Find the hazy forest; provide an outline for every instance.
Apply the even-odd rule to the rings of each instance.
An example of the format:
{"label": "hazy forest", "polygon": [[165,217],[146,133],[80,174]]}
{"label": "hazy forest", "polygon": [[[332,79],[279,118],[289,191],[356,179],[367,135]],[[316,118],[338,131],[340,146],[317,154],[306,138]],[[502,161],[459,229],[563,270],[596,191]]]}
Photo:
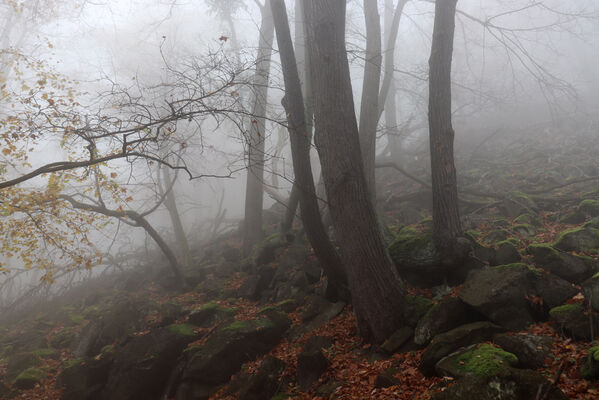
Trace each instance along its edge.
{"label": "hazy forest", "polygon": [[0,399],[63,400],[279,400],[290,399],[513,400],[599,399],[599,42],[599,1],[589,0],[0,0]]}

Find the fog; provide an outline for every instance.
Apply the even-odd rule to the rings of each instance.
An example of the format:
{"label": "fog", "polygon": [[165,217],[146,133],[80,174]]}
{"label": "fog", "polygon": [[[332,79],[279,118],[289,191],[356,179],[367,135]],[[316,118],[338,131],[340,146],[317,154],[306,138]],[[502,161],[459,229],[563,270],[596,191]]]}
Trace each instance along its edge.
{"label": "fog", "polygon": [[[224,217],[220,230],[237,230],[243,221],[249,123],[243,112],[250,112],[252,95],[251,75],[255,67],[261,14],[253,1],[240,2],[231,25],[201,1],[60,1],[2,2],[3,56],[6,90],[13,93],[2,101],[2,117],[11,114],[11,102],[18,102],[22,83],[36,78],[36,72],[11,56],[11,51],[48,64],[42,68],[72,80],[78,97],[76,109],[90,117],[98,114],[124,121],[145,107],[157,116],[168,111],[162,96],[181,97],[200,66],[213,63],[212,70],[204,69],[206,82],[214,82],[235,70],[236,89],[225,111],[195,119],[169,121],[177,133],[162,154],[171,153],[171,163],[180,167],[174,189],[185,231],[192,246],[211,239],[214,217]],[[454,118],[457,154],[498,130],[504,135],[516,134],[535,124],[548,135],[561,135],[571,121],[583,118],[596,121],[599,87],[599,72],[595,66],[599,51],[599,28],[596,1],[548,1],[538,4],[522,0],[494,1],[460,0],[458,6],[452,73]],[[395,82],[398,123],[404,130],[401,139],[403,154],[393,161],[406,165],[413,159],[426,159],[427,127],[428,69],[434,8],[430,1],[408,1],[403,11],[395,53]],[[285,91],[278,57],[275,51],[269,84],[265,156],[265,183],[272,191],[264,196],[264,209],[276,203],[272,192],[286,200],[294,180],[281,99]],[[102,165],[103,173],[127,192],[122,197],[132,197],[125,206],[138,210],[152,209],[161,196],[155,184],[160,181],[158,163],[141,159],[134,162],[120,159]],[[115,254],[149,246],[155,248],[144,231],[108,219],[89,232],[88,237],[100,253],[111,252]],[[83,142],[70,149],[59,137],[48,132],[34,142],[29,155],[31,167],[17,166],[7,158],[2,163],[8,167],[5,178],[14,178],[33,169],[70,157],[88,157]],[[347,16],[347,40],[355,107],[359,111],[364,67],[365,29],[362,2],[349,1]],[[161,205],[147,219],[176,248],[169,213]],[[39,272],[22,275],[10,296],[37,283]],[[65,184],[66,192],[93,193],[89,179]],[[388,140],[381,117],[377,151],[383,159],[388,155]],[[46,175],[21,184],[30,189],[46,187]],[[24,266],[17,257],[5,260],[8,271]],[[313,170],[319,178],[318,156],[313,148]],[[293,30],[295,3],[287,1]],[[127,95],[139,104],[119,107]],[[123,206],[115,196],[112,206]],[[1,279],[12,280],[10,272]],[[380,0],[381,16],[386,13]]]}

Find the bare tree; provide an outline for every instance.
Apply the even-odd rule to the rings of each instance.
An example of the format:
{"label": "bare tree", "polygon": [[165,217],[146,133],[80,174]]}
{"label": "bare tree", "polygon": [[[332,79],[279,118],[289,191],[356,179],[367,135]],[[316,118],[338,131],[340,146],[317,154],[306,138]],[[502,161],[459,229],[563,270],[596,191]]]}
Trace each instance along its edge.
{"label": "bare tree", "polygon": [[404,306],[404,287],[390,259],[378,228],[376,214],[368,191],[363,168],[356,117],[354,108],[348,61],[345,46],[345,22],[346,0],[306,0],[305,14],[308,27],[308,46],[310,55],[315,107],[315,141],[320,157],[331,217],[347,274],[350,291],[360,333],[365,339],[375,342],[382,342],[401,325]]}

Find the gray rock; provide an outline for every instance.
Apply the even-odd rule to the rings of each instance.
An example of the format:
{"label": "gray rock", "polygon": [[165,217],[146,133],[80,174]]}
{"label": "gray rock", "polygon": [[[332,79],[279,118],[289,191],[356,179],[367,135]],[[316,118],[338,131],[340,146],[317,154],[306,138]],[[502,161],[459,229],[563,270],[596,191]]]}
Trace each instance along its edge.
{"label": "gray rock", "polygon": [[502,334],[498,334],[493,337],[493,342],[505,350],[516,355],[519,361],[518,366],[525,368],[535,369],[545,366],[545,361],[551,354],[551,346],[554,340],[549,336],[543,336],[524,333],[514,335]]}
{"label": "gray rock", "polygon": [[469,305],[495,323],[511,330],[519,330],[524,328],[534,321],[530,311],[529,305],[525,297],[529,294],[534,276],[533,272],[526,264],[512,264],[501,266],[485,268],[471,272],[461,289],[459,297],[465,303]]}

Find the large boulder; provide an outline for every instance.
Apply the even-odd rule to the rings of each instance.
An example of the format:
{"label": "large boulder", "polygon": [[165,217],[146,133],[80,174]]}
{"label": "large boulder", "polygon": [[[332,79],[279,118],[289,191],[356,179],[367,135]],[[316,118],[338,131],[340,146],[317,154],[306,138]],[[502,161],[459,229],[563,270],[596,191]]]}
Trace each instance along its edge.
{"label": "large boulder", "polygon": [[192,399],[197,400],[206,399],[215,392],[219,385],[229,381],[230,377],[240,369],[242,364],[253,359],[267,352],[277,344],[290,325],[290,320],[283,314],[271,311],[268,316],[257,320],[236,321],[217,330],[207,341],[204,345],[187,351],[187,361],[184,368],[177,391],[177,399]]}
{"label": "large boulder", "polygon": [[328,359],[323,355],[322,349],[330,346],[332,342],[329,338],[314,336],[309,339],[301,352],[298,356],[297,363],[297,383],[300,388],[305,391],[310,390],[313,385],[327,369],[330,363]]}
{"label": "large boulder", "polygon": [[533,256],[534,262],[537,266],[542,268],[564,279],[574,283],[579,283],[591,276],[595,270],[594,259],[587,257],[574,255],[562,252],[547,244],[532,244],[527,247],[527,252]]}
{"label": "large boulder", "polygon": [[529,400],[537,398],[541,384],[546,390],[550,390],[549,394],[543,398],[549,400],[566,400],[568,399],[559,388],[553,386],[540,374],[534,371],[511,368],[506,368],[495,375],[485,376],[482,377],[470,376],[460,379],[446,390],[432,396],[432,400]]}
{"label": "large boulder", "polygon": [[567,230],[562,232],[557,238],[554,244],[554,247],[560,250],[567,251],[583,252],[599,248],[599,230],[594,222],[589,222],[580,227]]}
{"label": "large boulder", "polygon": [[191,325],[181,324],[176,324],[154,330],[145,335],[134,338],[116,351],[113,364],[105,387],[103,391],[102,398],[106,400],[150,399],[160,399],[166,389],[167,383],[172,371],[176,365],[179,357],[186,345],[197,337]]}
{"label": "large boulder", "polygon": [[102,391],[108,379],[111,365],[112,367],[113,358],[109,356],[105,355],[106,356],[83,359],[75,359],[67,364],[57,377],[56,386],[63,389],[61,400],[77,400],[81,399],[92,400],[100,400]]}
{"label": "large boulder", "polygon": [[518,367],[536,369],[544,366],[546,360],[551,354],[553,339],[549,336],[536,335],[525,333],[513,334],[498,334],[493,337],[493,342],[498,345],[503,349],[515,355],[518,359]]}
{"label": "large boulder", "polygon": [[100,353],[101,349],[105,346],[110,345],[116,342],[123,342],[131,334],[141,329],[145,323],[144,318],[150,310],[149,304],[140,300],[127,298],[118,299],[115,304],[101,313],[99,317],[89,324],[83,329],[74,343],[73,354],[75,358],[86,357],[92,357]]}
{"label": "large boulder", "polygon": [[581,373],[582,377],[588,380],[595,380],[599,379],[599,346],[596,346],[589,349],[587,357],[581,367]]}
{"label": "large boulder", "polygon": [[280,378],[286,367],[285,362],[273,356],[268,355],[263,361],[257,373],[251,377],[241,390],[238,396],[238,400],[256,400],[271,399],[278,392],[280,385]]}
{"label": "large boulder", "polygon": [[477,321],[484,319],[482,315],[477,312],[458,298],[448,297],[442,300],[431,308],[420,320],[417,325],[414,332],[414,341],[416,344],[423,345],[427,344],[432,338],[438,334],[446,332],[461,325]]}
{"label": "large boulder", "polygon": [[389,253],[397,268],[401,276],[409,282],[413,284],[428,286],[441,283],[443,279],[441,272],[440,261],[440,257],[435,248],[432,238],[431,232],[427,230],[421,231],[411,225],[400,230],[396,238],[389,247]]}
{"label": "large boulder", "polygon": [[[558,328],[565,334],[577,340],[591,340],[592,336],[592,332],[599,332],[599,322],[597,318],[594,314],[590,316],[586,313],[584,307],[580,304],[567,304],[552,308],[549,312],[551,319]],[[593,327],[590,326],[592,322]]]}
{"label": "large boulder", "polygon": [[505,331],[502,327],[496,325],[490,322],[482,321],[463,325],[441,334],[435,336],[431,342],[423,352],[419,368],[424,375],[429,376],[434,375],[437,362],[448,355],[463,347],[489,340],[496,334]]}
{"label": "large boulder", "polygon": [[582,283],[582,287],[585,298],[589,303],[594,311],[599,312],[599,272]]}
{"label": "large boulder", "polygon": [[508,240],[504,240],[496,244],[496,253],[492,265],[502,265],[514,263],[521,261],[521,256],[514,244]]}
{"label": "large boulder", "polygon": [[535,279],[533,283],[533,291],[538,297],[542,299],[545,307],[542,317],[546,317],[546,312],[551,308],[564,304],[566,300],[576,295],[580,291],[573,284],[551,273],[535,274]]}
{"label": "large boulder", "polygon": [[462,301],[472,307],[493,322],[512,330],[520,330],[534,322],[529,305],[526,298],[532,287],[531,283],[534,278],[535,271],[525,264],[511,264],[501,266],[485,268],[471,272],[462,287],[459,296]]}
{"label": "large boulder", "polygon": [[502,370],[511,366],[515,366],[518,362],[518,358],[513,354],[488,344],[475,344],[453,353],[443,358],[436,364],[435,369],[439,376],[448,376],[458,378],[469,376],[483,377],[497,374]]}

